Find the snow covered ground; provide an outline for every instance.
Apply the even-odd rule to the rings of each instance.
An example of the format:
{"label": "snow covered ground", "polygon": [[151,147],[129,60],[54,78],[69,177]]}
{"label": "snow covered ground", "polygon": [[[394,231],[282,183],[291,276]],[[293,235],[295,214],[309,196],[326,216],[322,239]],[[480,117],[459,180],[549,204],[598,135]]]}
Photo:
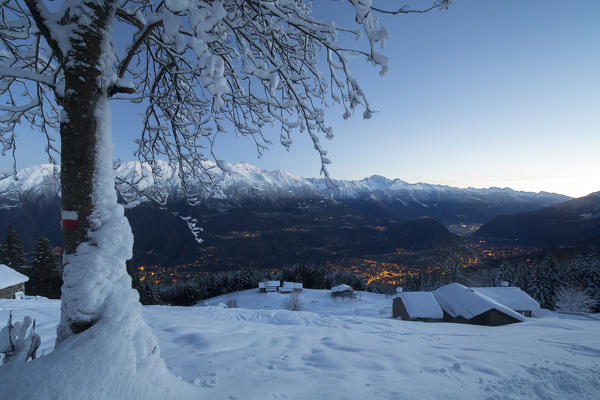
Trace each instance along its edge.
{"label": "snow covered ground", "polygon": [[[545,317],[502,327],[486,327],[456,324],[408,322],[390,319],[391,297],[359,292],[359,298],[352,300],[332,299],[327,291],[305,290],[300,294],[304,311],[285,310],[288,295],[252,290],[211,299],[196,307],[144,306],[144,316],[157,336],[167,365],[174,374],[195,385],[202,398],[213,399],[473,399],[600,399],[600,321],[584,318],[560,318],[550,313]],[[0,321],[7,321],[9,308],[18,320],[27,313],[38,320],[38,332],[42,338],[40,351],[50,352],[53,345],[60,304],[57,300],[38,299],[0,300]],[[240,308],[224,308],[218,303],[225,303],[234,298]]]}

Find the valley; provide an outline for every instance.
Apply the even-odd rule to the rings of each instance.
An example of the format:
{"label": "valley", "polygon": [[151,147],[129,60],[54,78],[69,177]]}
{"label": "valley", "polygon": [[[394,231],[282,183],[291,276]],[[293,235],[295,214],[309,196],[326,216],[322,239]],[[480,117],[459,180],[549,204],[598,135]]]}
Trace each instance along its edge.
{"label": "valley", "polygon": [[[559,205],[569,197],[547,193],[529,193],[497,188],[483,189],[464,189],[419,183],[410,184],[400,180],[374,176],[357,181],[333,181],[334,187],[330,192],[322,179],[306,179],[281,171],[264,171],[246,163],[226,164],[228,173],[221,177],[219,193],[202,192],[201,201],[192,208],[182,198],[182,188],[176,177],[178,172],[165,163],[159,163],[160,171],[154,174],[143,164],[132,162],[119,165],[116,184],[135,237],[132,259],[128,266],[142,282],[152,282],[157,285],[170,284],[210,273],[244,269],[277,270],[294,265],[311,265],[360,274],[369,283],[399,286],[406,278],[435,270],[449,251],[460,253],[460,264],[467,268],[491,261],[536,253],[544,243],[506,239],[502,231],[492,230],[505,215],[537,215],[538,210],[571,209]],[[54,246],[60,247],[58,167],[39,165],[18,172],[17,178],[7,175],[0,179],[0,232],[12,224],[18,231],[25,248],[31,249],[37,237],[47,237]],[[196,242],[185,221],[173,214],[194,218],[203,231],[199,235],[202,243]],[[165,206],[159,207],[147,199],[153,190],[164,194]],[[577,215],[586,215],[588,225],[594,214],[577,207]],[[577,198],[567,203],[590,205],[591,201],[578,202]]]}

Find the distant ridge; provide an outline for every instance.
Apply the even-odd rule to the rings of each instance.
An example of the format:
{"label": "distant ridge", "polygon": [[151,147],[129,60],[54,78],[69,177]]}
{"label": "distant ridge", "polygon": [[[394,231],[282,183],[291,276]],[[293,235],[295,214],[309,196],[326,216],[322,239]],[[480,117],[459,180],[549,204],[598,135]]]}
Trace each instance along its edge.
{"label": "distant ridge", "polygon": [[600,237],[600,192],[596,192],[587,196],[552,205],[536,211],[519,213],[511,216],[507,215],[500,215],[482,226],[475,234],[479,237],[491,239],[497,239],[545,247],[567,245],[588,241],[595,237]]}

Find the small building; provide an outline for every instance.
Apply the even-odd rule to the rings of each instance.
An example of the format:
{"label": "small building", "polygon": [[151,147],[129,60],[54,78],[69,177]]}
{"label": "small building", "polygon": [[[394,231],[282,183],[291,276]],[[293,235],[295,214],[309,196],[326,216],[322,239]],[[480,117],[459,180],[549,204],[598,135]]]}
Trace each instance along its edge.
{"label": "small building", "polygon": [[354,291],[349,285],[345,284],[340,284],[340,285],[332,287],[331,292],[332,296],[337,297],[353,297]]}
{"label": "small building", "polygon": [[29,279],[28,277],[3,264],[0,264],[0,298],[10,299],[14,299],[17,292],[24,292],[24,285]]}
{"label": "small building", "polygon": [[264,282],[259,282],[259,291],[262,292],[275,292],[279,291],[279,290],[281,283],[280,281],[262,281]]}
{"label": "small building", "polygon": [[533,311],[540,309],[540,305],[537,301],[517,287],[501,286],[503,287],[478,287],[472,288],[492,299],[527,317],[532,317]]}
{"label": "small building", "polygon": [[451,283],[432,292],[434,296],[443,311],[443,320],[447,322],[464,323],[492,326],[496,326],[525,321],[525,317],[503,304],[487,296],[474,288],[469,288],[457,283]]}
{"label": "small building", "polygon": [[431,292],[400,292],[393,298],[392,313],[392,317],[395,318],[401,317],[403,320],[431,322],[439,322],[443,321],[444,314],[439,304]]}
{"label": "small building", "polygon": [[279,288],[279,292],[282,293],[301,292],[303,289],[303,284],[298,282],[292,282],[284,281],[282,286]]}

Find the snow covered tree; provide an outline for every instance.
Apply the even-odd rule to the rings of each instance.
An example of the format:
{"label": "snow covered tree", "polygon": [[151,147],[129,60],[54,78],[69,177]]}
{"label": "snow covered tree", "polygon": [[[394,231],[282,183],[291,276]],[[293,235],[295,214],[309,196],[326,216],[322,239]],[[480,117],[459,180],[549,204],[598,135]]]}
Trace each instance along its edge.
{"label": "snow covered tree", "polygon": [[[376,48],[389,38],[387,30],[378,23],[377,13],[408,14],[413,9],[384,10],[373,5],[371,0],[347,0],[336,5],[352,7],[357,25],[349,28],[315,18],[309,0],[64,0],[56,3],[39,0],[7,0],[0,2],[0,97],[0,141],[4,153],[16,150],[16,129],[23,123],[40,129],[51,161],[59,151],[52,132],[60,132],[61,192],[64,258],[61,318],[57,334],[57,344],[103,320],[106,328],[128,336],[136,349],[133,353],[138,361],[156,355],[156,340],[142,319],[137,295],[132,289],[124,262],[132,256],[133,237],[122,206],[118,204],[114,184],[111,135],[111,111],[109,99],[125,99],[139,104],[144,115],[136,155],[149,164],[153,173],[158,173],[157,159],[177,165],[177,175],[191,204],[195,204],[198,193],[187,184],[191,180],[203,182],[203,189],[210,189],[220,178],[222,164],[214,157],[213,146],[216,136],[227,131],[253,138],[260,154],[270,144],[263,127],[276,123],[282,130],[278,141],[287,148],[292,144],[292,131],[306,132],[321,159],[322,173],[327,177],[328,156],[319,139],[333,137],[332,129],[325,123],[323,106],[335,102],[341,104],[347,118],[358,108],[366,119],[374,112],[361,87],[350,71],[350,58],[362,57],[385,73],[389,62]],[[361,29],[367,37],[353,49],[339,44],[338,35],[360,36]],[[436,0],[431,8],[447,8],[448,0]],[[115,46],[117,36],[128,43],[121,47]]]}
{"label": "snow covered tree", "polygon": [[504,260],[497,269],[495,280],[495,285],[500,286],[502,282],[507,282],[511,286],[519,287],[524,290],[528,284],[528,277],[531,266],[520,260]]}
{"label": "snow covered tree", "polygon": [[552,256],[547,256],[542,260],[532,265],[527,271],[522,289],[539,302],[541,306],[550,309],[554,309],[557,292],[563,284],[561,275],[556,261]]}
{"label": "snow covered tree", "polygon": [[586,265],[584,279],[586,290],[589,295],[594,299],[595,303],[593,307],[592,306],[592,311],[596,312],[600,312],[600,254],[594,254],[589,257]]}
{"label": "snow covered tree", "polygon": [[592,311],[596,311],[600,310],[600,256],[597,254],[591,254],[586,257],[578,255],[570,259],[564,274],[564,281],[571,286],[580,287],[585,290],[590,297],[596,302],[592,307]]}
{"label": "snow covered tree", "polygon": [[552,309],[555,305],[557,294],[559,290],[563,285],[562,276],[559,269],[558,261],[551,257],[546,257],[542,262],[540,266],[543,285],[545,292],[546,302],[546,306]]}
{"label": "snow covered tree", "polygon": [[25,255],[18,236],[11,225],[9,225],[4,241],[0,245],[0,262],[15,269],[19,269],[25,265]]}
{"label": "snow covered tree", "polygon": [[591,312],[596,303],[596,301],[582,288],[572,285],[561,287],[558,292],[555,307],[556,311],[577,312],[586,313]]}

